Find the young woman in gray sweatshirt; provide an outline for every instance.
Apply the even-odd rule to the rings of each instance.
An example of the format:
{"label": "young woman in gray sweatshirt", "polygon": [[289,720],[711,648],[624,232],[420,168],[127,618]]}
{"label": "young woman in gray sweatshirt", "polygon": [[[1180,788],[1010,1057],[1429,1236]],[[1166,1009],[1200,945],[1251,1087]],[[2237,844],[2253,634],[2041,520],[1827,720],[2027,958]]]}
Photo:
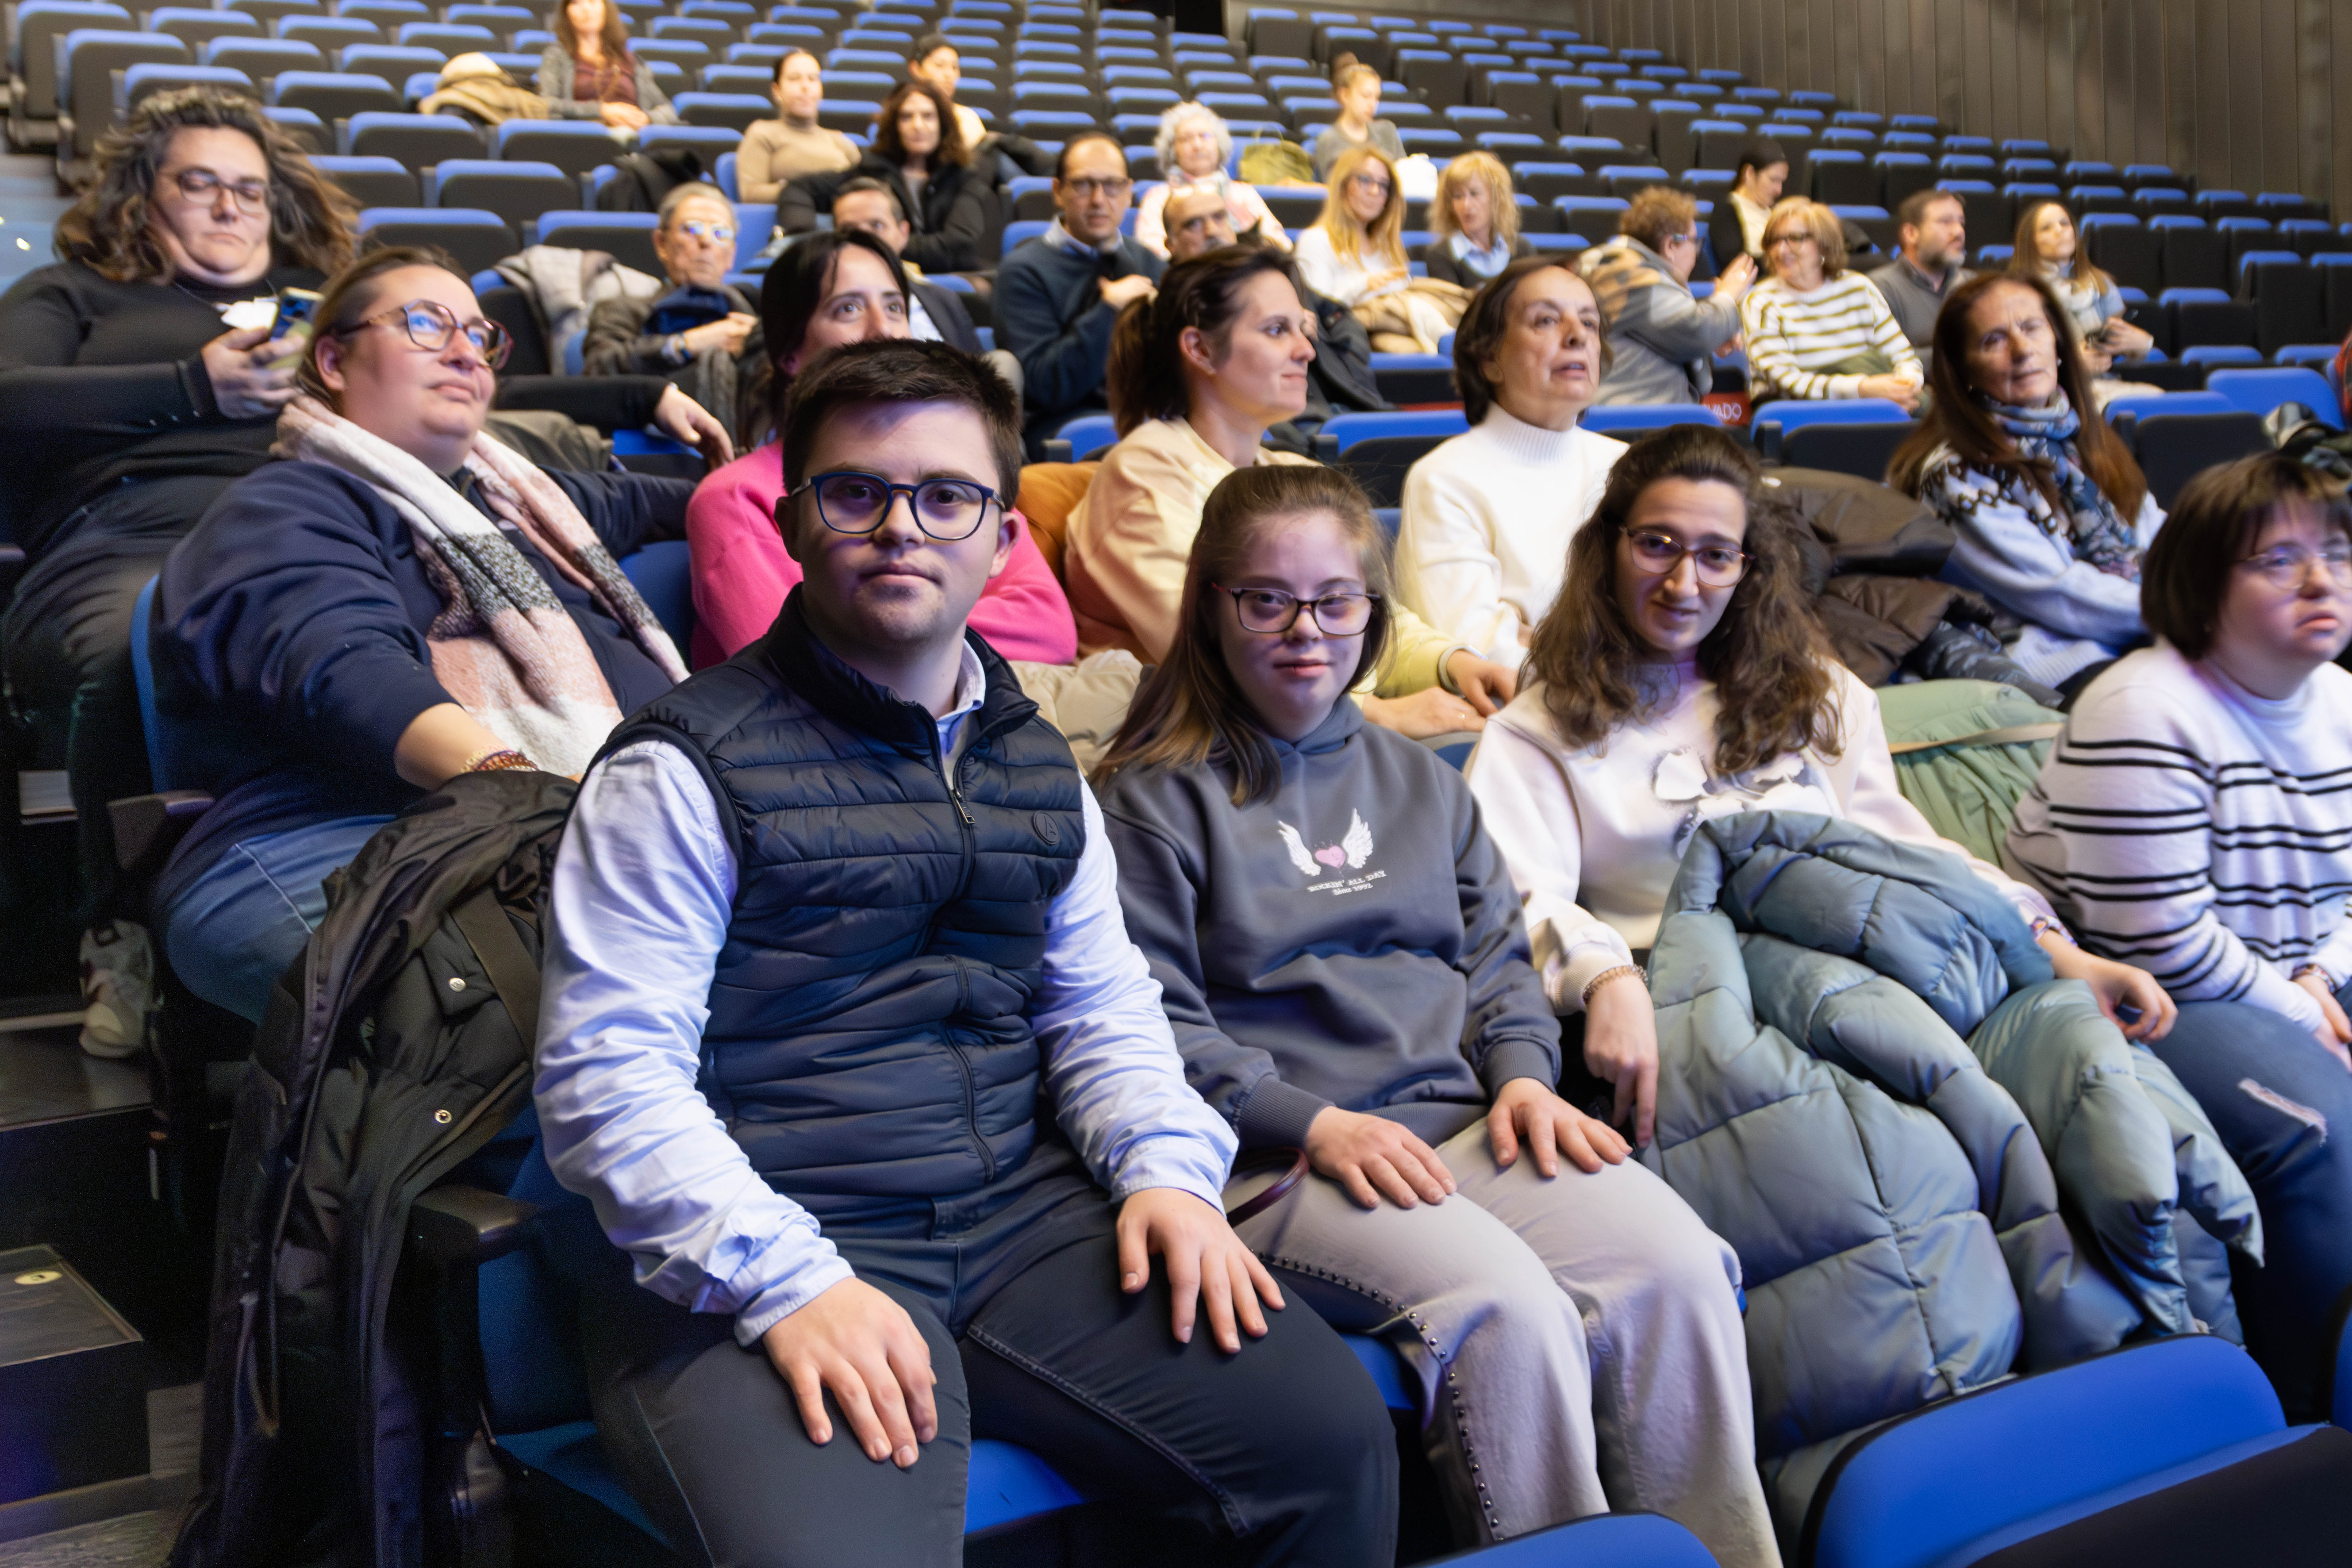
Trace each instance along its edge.
{"label": "young woman in gray sweatshirt", "polygon": [[[1151,963],[1192,1084],[1253,1149],[1303,1149],[1313,1174],[1236,1229],[1291,1288],[1338,1326],[1387,1336],[1422,1374],[1428,1447],[1462,1543],[1486,1543],[1604,1510],[1650,1510],[1684,1522],[1728,1566],[1778,1562],[1753,1459],[1751,1404],[1733,1253],[1608,1128],[1559,1098],[1559,1026],[1529,960],[1516,890],[1461,777],[1426,747],[1365,722],[1347,691],[1379,657],[1391,603],[1385,539],[1359,489],[1327,468],[1268,466],[1235,470],[1211,493],[1190,560],[1175,643],[1144,688],[1097,779],[1130,933]],[[1274,1179],[1271,1170],[1238,1177],[1228,1200],[1255,1196]]]}

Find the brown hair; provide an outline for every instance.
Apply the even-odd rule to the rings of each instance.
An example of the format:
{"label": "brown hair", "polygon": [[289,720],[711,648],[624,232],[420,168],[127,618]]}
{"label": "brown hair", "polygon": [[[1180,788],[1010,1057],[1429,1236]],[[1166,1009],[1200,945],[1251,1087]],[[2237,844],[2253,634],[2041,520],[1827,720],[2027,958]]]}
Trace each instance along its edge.
{"label": "brown hair", "polygon": [[1346,475],[1320,465],[1267,464],[1238,468],[1224,478],[1209,495],[1190,552],[1173,639],[1166,658],[1144,682],[1093,776],[1099,784],[1125,767],[1182,767],[1222,762],[1234,769],[1233,802],[1240,806],[1271,795],[1280,781],[1280,761],[1223,658],[1217,626],[1229,597],[1212,584],[1236,574],[1256,545],[1278,527],[1307,514],[1328,514],[1338,520],[1355,545],[1366,588],[1374,600],[1349,688],[1378,665],[1388,638],[1392,586],[1387,539],[1363,491]]}
{"label": "brown hair", "polygon": [[1228,351],[1243,290],[1254,278],[1270,273],[1281,276],[1303,300],[1305,292],[1287,252],[1236,245],[1222,247],[1170,266],[1154,293],[1132,301],[1123,310],[1116,324],[1106,379],[1107,400],[1122,437],[1148,420],[1185,417],[1190,411],[1181,339],[1186,329],[1196,329],[1206,338],[1220,363]]}
{"label": "brown hair", "polygon": [[823,68],[822,61],[810,50],[796,47],[788,48],[775,60],[772,74],[772,84],[781,84],[782,71],[794,58],[807,58],[818,65],[821,78]]}
{"label": "brown hair", "polygon": [[[1394,164],[1375,147],[1365,145],[1350,149],[1339,157],[1329,174],[1326,204],[1314,226],[1326,232],[1336,253],[1344,258],[1361,259],[1368,242],[1381,258],[1392,258],[1399,268],[1405,264],[1402,237],[1405,200]],[[1350,179],[1367,164],[1376,163],[1389,177],[1390,193],[1382,211],[1369,228],[1356,218],[1344,195]]]}
{"label": "brown hair", "polygon": [[2340,483],[2282,453],[2267,453],[2205,469],[2186,483],[2142,562],[2141,612],[2148,631],[2172,644],[2186,658],[2200,659],[2210,651],[2219,626],[2221,612],[2237,566],[2254,546],[2264,528],[2291,508],[2315,511],[2348,540],[2352,540],[2352,502]]}
{"label": "brown hair", "polygon": [[376,282],[391,271],[415,267],[436,268],[471,284],[467,275],[447,252],[436,247],[385,246],[370,249],[324,283],[321,299],[314,312],[315,331],[295,374],[300,389],[340,412],[340,395],[327,386],[317,367],[319,346],[331,338],[344,338],[376,310],[380,303]]}
{"label": "brown hair", "polygon": [[[618,65],[634,71],[637,64],[629,47],[625,15],[613,0],[602,0],[603,18],[598,36],[601,54],[608,65]],[[580,56],[578,33],[571,22],[567,4],[560,0],[553,9],[552,27],[558,45],[563,54],[576,62]]]}
{"label": "brown hair", "polygon": [[268,169],[268,207],[273,267],[295,265],[331,274],[351,260],[358,204],[318,172],[299,144],[247,96],[201,85],[159,92],[145,99],[126,122],[104,132],[95,149],[96,179],[55,226],[54,250],[61,259],[81,263],[113,282],[170,279],[173,267],[150,233],[151,205],[174,135],[185,129],[226,129],[244,133],[259,147]]}
{"label": "brown hair", "polygon": [[793,376],[783,406],[781,438],[786,493],[797,490],[805,480],[807,461],[828,418],[846,407],[942,401],[967,408],[982,418],[989,436],[998,493],[1008,511],[1013,503],[1023,464],[1020,400],[996,371],[981,359],[942,342],[901,339],[864,341],[824,351]]}
{"label": "brown hair", "polygon": [[1822,258],[1824,281],[1838,278],[1846,270],[1848,258],[1841,219],[1826,205],[1800,196],[1784,198],[1773,205],[1764,226],[1761,241],[1769,269],[1774,233],[1789,222],[1801,223],[1814,239]]}
{"label": "brown hair", "polygon": [[1644,245],[1663,256],[1665,241],[1674,236],[1690,232],[1697,217],[1696,200],[1689,195],[1663,185],[1652,185],[1639,191],[1619,220],[1619,232]]}
{"label": "brown hair", "polygon": [[1924,226],[1928,211],[1937,204],[1949,201],[1960,205],[1965,215],[1965,203],[1958,193],[1927,186],[1913,192],[1899,204],[1895,215],[1897,232],[1906,227],[1916,228]]}
{"label": "brown hair", "polygon": [[1727,485],[1742,496],[1748,520],[1743,545],[1751,559],[1718,624],[1696,649],[1699,672],[1719,688],[1714,771],[1733,774],[1807,748],[1834,757],[1841,747],[1834,666],[1804,588],[1796,527],[1760,488],[1760,468],[1751,453],[1726,432],[1712,426],[1677,425],[1638,440],[1617,460],[1596,513],[1572,537],[1561,591],[1532,636],[1528,668],[1543,686],[1547,710],[1568,746],[1595,746],[1623,722],[1648,718],[1660,698],[1641,678],[1656,655],[1634,632],[1615,588],[1617,552],[1635,504],[1650,486],[1671,478]]}
{"label": "brown hair", "polygon": [[2048,463],[2021,458],[1982,400],[1966,383],[1969,314],[1979,301],[1996,289],[2023,288],[2033,291],[2053,333],[2058,384],[2077,416],[2080,427],[2074,439],[2077,463],[2127,522],[2137,515],[2147,490],[2146,479],[2126,446],[2101,416],[2087,369],[2063,309],[2048,284],[2036,275],[1981,274],[1956,287],[1937,313],[1927,357],[1930,405],[1919,427],[1899,447],[1888,467],[1887,483],[1915,497],[1920,494],[1929,459],[1946,446],[1969,468],[2017,476],[2030,482],[2057,512],[2064,510]]}
{"label": "brown hair", "polygon": [[1355,83],[1367,75],[1378,79],[1381,74],[1373,66],[1359,61],[1351,53],[1343,57],[1347,63],[1335,68],[1333,75],[1333,90],[1335,98],[1351,89]]}
{"label": "brown hair", "polygon": [[834,286],[842,251],[855,247],[883,261],[902,298],[912,298],[902,261],[880,239],[862,230],[835,229],[812,234],[784,250],[763,276],[759,300],[764,359],[750,393],[738,398],[745,411],[741,443],[747,449],[782,426],[794,376],[781,368],[799,355],[806,341],[807,330]]}
{"label": "brown hair", "polygon": [[[2038,282],[2044,281],[2042,269],[2054,265],[2042,257],[2033,235],[2042,210],[2053,205],[2066,212],[2063,202],[2044,198],[2030,201],[2020,210],[2008,275]],[[2102,294],[2114,286],[2112,278],[2088,261],[2086,242],[2078,221],[2068,212],[2068,222],[2076,231],[2076,249],[2071,269],[2071,279],[2088,288],[2095,294]],[[2062,313],[2058,323],[2070,336],[2073,331],[2071,313]]]}
{"label": "brown hair", "polygon": [[1449,238],[1459,230],[1451,207],[1457,190],[1475,180],[1486,188],[1491,216],[1492,242],[1508,248],[1514,247],[1519,236],[1520,217],[1511,177],[1504,164],[1490,153],[1476,151],[1453,158],[1444,168],[1429,208],[1429,219],[1433,237]]}
{"label": "brown hair", "polygon": [[[1497,353],[1509,328],[1511,309],[1517,289],[1528,277],[1547,268],[1557,268],[1591,291],[1591,284],[1576,272],[1564,254],[1540,254],[1515,258],[1477,290],[1465,308],[1454,335],[1454,374],[1467,421],[1474,426],[1482,422],[1496,401],[1496,387],[1484,365]],[[1613,355],[1605,329],[1598,340],[1602,379],[1613,365]]]}
{"label": "brown hair", "polygon": [[949,100],[927,81],[912,79],[898,84],[882,103],[872,141],[872,153],[895,165],[904,165],[908,157],[902,140],[898,123],[901,110],[909,98],[919,96],[929,99],[938,115],[940,142],[930,157],[931,166],[968,167],[971,162],[971,150],[965,145],[958,119]]}

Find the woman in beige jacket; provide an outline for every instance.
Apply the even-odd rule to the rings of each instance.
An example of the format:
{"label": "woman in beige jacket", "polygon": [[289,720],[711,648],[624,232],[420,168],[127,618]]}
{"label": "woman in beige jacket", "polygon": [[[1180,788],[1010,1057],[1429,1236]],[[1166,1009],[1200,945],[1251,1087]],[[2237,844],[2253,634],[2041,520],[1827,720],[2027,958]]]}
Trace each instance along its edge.
{"label": "woman in beige jacket", "polygon": [[[1108,395],[1122,434],[1070,520],[1065,572],[1083,656],[1104,648],[1126,648],[1149,664],[1162,660],[1171,641],[1187,563],[1209,490],[1244,464],[1297,464],[1309,460],[1261,446],[1266,428],[1297,415],[1305,405],[1314,322],[1288,259],[1278,252],[1228,247],[1175,265],[1164,276],[1156,295],[1129,304],[1118,323],[1108,364]],[[1476,729],[1516,689],[1516,671],[1448,638],[1397,605],[1391,644],[1369,689],[1357,691],[1368,719],[1417,738]]]}

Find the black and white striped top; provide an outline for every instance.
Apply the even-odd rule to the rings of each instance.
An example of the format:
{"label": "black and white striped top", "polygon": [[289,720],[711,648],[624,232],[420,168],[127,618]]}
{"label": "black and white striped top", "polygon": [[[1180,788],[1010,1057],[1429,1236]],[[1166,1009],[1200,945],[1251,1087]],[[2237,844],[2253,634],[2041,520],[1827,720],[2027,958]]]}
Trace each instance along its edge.
{"label": "black and white striped top", "polygon": [[2257,698],[2208,663],[2189,661],[2167,644],[2129,654],[2094,682],[2077,704],[2034,786],[2020,803],[2002,855],[2012,874],[2042,889],[2084,946],[2150,971],[2179,1001],[2243,1000],[2291,1016],[2309,1029],[2322,1022],[2315,999],[2287,979],[2294,969],[2316,961],[2337,986],[2352,976],[2352,924],[2345,918],[2352,887],[2352,671],[2324,665],[2291,700]]}

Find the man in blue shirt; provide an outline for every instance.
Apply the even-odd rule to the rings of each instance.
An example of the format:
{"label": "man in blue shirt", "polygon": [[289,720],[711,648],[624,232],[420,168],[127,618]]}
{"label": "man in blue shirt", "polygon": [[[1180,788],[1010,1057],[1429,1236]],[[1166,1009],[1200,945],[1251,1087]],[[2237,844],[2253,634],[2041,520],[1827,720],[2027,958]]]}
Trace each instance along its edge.
{"label": "man in blue shirt", "polygon": [[1150,297],[1166,267],[1164,259],[1120,230],[1131,202],[1133,186],[1121,146],[1108,132],[1080,131],[1065,144],[1057,161],[1054,192],[1059,214],[1044,234],[1017,247],[998,270],[993,305],[997,345],[1021,361],[1028,417],[1024,430],[1032,458],[1070,418],[1106,411],[1104,386],[1113,329],[1120,311],[1131,301]]}
{"label": "man in blue shirt", "polygon": [[1013,396],[979,361],[941,344],[885,340],[835,351],[802,373],[782,419],[784,541],[805,572],[766,637],[640,710],[588,772],[553,874],[536,1097],[551,1168],[591,1201],[614,1249],[583,1269],[591,1376],[604,1443],[656,1521],[727,1563],[956,1563],[971,1438],[993,1436],[1032,1447],[1083,1490],[1238,1541],[1237,1562],[1360,1565],[1393,1554],[1393,1442],[1381,1404],[1336,1334],[1281,1295],[1223,1217],[1233,1133],[1187,1085],[1154,981],[1127,935],[1099,813],[1062,741],[964,618],[1017,541],[1005,508],[1021,467]]}

